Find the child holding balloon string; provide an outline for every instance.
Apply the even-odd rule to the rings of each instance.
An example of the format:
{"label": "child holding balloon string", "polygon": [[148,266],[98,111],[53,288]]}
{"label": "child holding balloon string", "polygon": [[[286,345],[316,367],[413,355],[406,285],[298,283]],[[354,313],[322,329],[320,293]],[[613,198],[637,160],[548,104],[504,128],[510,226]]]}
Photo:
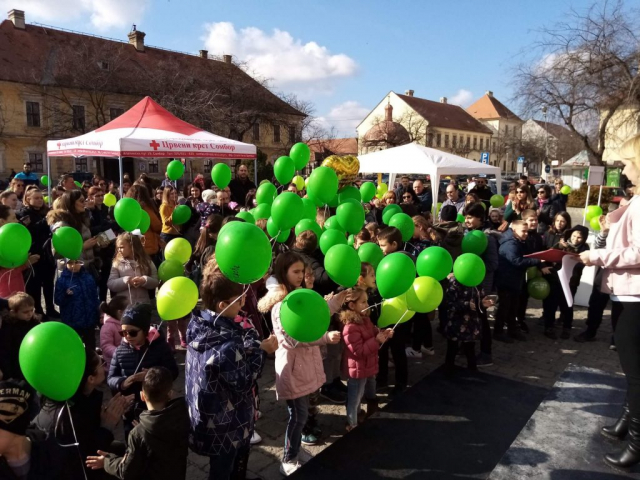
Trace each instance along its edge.
{"label": "child holding balloon string", "polygon": [[[0,298],[7,298],[16,293],[25,291],[25,283],[23,275],[23,271],[35,263],[40,259],[40,255],[30,255],[24,264],[13,268],[0,267]],[[0,227],[10,224],[18,224],[15,212],[5,205],[0,205]],[[16,227],[26,230],[26,227],[21,227],[16,225]]]}
{"label": "child holding balloon string", "polygon": [[139,237],[131,233],[126,232],[119,235],[116,240],[116,254],[112,262],[111,271],[107,285],[110,291],[117,296],[126,296],[131,304],[140,303],[151,304],[149,291],[157,289],[158,283],[158,276],[156,267],[144,248]]}

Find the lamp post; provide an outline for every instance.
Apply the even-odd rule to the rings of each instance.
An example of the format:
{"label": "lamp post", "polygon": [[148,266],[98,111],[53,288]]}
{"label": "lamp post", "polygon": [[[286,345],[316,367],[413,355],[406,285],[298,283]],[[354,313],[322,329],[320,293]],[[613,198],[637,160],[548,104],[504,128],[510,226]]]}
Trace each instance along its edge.
{"label": "lamp post", "polygon": [[546,167],[548,163],[549,159],[548,146],[548,135],[547,112],[547,107],[543,105],[542,112],[544,117],[545,127],[545,158],[542,166],[541,177],[546,183],[548,175],[546,171]]}

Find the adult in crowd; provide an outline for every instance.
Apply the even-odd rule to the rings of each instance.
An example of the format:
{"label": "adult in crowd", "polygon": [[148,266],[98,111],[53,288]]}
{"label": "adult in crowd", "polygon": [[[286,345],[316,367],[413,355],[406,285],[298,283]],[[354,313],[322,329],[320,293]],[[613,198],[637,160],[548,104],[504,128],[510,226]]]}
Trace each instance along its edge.
{"label": "adult in crowd", "polygon": [[195,210],[199,204],[203,202],[202,194],[202,190],[198,184],[193,183],[184,188],[184,198],[180,200],[180,204],[186,205],[190,207]]}
{"label": "adult in crowd", "polygon": [[238,169],[236,178],[232,179],[229,185],[231,196],[231,200],[240,205],[243,205],[247,194],[252,189],[257,189],[255,183],[250,180],[248,176],[248,170],[247,165],[241,164]]}
{"label": "adult in crowd", "polygon": [[216,203],[215,207],[212,212],[213,213],[219,214],[226,218],[227,217],[235,215],[235,209],[231,207],[230,195],[226,188],[225,190],[219,190],[216,194]]}
{"label": "adult in crowd", "polygon": [[91,181],[92,186],[100,187],[100,182],[104,182],[104,178],[100,175],[98,174],[94,174]]}
{"label": "adult in crowd", "polygon": [[16,174],[14,178],[22,180],[25,186],[32,185],[37,185],[39,181],[39,177],[36,173],[32,172],[30,163],[26,163],[22,165],[24,170]]}
{"label": "adult in crowd", "polygon": [[170,179],[167,172],[165,172],[165,177],[161,184],[162,187],[166,187],[169,186],[175,188],[177,188],[177,181],[174,181]]}
{"label": "adult in crowd", "polygon": [[408,191],[413,189],[412,188],[409,176],[408,178],[406,175],[401,177],[400,185],[395,189],[395,194],[397,199],[401,199],[403,194]]}
{"label": "adult in crowd", "polygon": [[83,181],[82,183],[82,187],[81,189],[85,196],[86,197],[88,196],[88,192],[92,185],[89,181]]}
{"label": "adult in crowd", "polygon": [[518,186],[525,187],[530,190],[529,191],[530,194],[532,198],[535,198],[537,191],[536,193],[535,185],[532,185],[529,181],[528,177],[525,175],[521,175],[518,182]]}
{"label": "adult in crowd", "polygon": [[54,287],[55,263],[51,249],[51,232],[46,220],[46,216],[49,210],[40,191],[36,188],[31,188],[24,195],[24,206],[17,213],[17,217],[22,224],[26,226],[31,235],[32,242],[30,250],[31,254],[40,256],[39,261],[32,265],[32,269],[25,272],[26,285],[24,290],[35,300],[35,308],[37,313],[44,314],[41,301],[43,292],[46,308],[46,315],[51,318],[60,318],[59,313],[55,310],[54,301]]}
{"label": "adult in crowd", "polygon": [[213,190],[209,189],[202,192],[202,196],[203,202],[197,205],[196,210],[200,216],[200,224],[201,228],[204,227],[207,222],[207,218],[211,215],[218,212],[217,205],[217,193]]}
{"label": "adult in crowd", "polygon": [[[615,425],[603,427],[603,433],[610,437],[624,438],[628,431],[629,441],[621,453],[605,455],[605,462],[616,469],[627,469],[640,462],[640,258],[640,202],[636,195],[627,204],[608,214],[610,229],[605,248],[589,250],[580,254],[581,261],[586,265],[595,265],[603,268],[601,291],[611,295],[612,304],[611,311],[612,323],[616,325],[614,337],[622,369],[628,382],[627,402],[624,407],[622,416]],[[621,150],[624,166],[623,174],[634,184],[636,192],[640,183],[640,134],[624,143]]]}
{"label": "adult in crowd", "polygon": [[469,188],[469,193],[473,193],[477,195],[480,200],[484,203],[487,208],[490,207],[490,200],[493,194],[487,183],[486,177],[477,176],[472,179],[474,185],[470,190]]}
{"label": "adult in crowd", "polygon": [[8,207],[12,210],[17,211],[21,206],[21,202],[20,202],[16,193],[10,190],[6,190],[0,194],[0,204]]}
{"label": "adult in crowd", "polygon": [[[108,208],[104,203],[105,192],[99,187],[94,186],[89,189],[85,205],[90,215],[90,228],[92,236],[97,236],[101,233],[110,230],[117,232],[119,228],[111,216]],[[99,288],[100,301],[106,301],[107,295],[107,282],[109,277],[111,262],[115,253],[115,242],[109,242],[103,237],[102,241],[98,241],[99,250],[95,253],[100,260],[97,283]]]}
{"label": "adult in crowd", "polygon": [[564,185],[563,179],[557,178],[554,182],[554,195],[550,198],[551,202],[555,203],[558,211],[566,211],[568,199],[568,194],[564,194],[560,191]]}
{"label": "adult in crowd", "polygon": [[404,192],[401,197],[402,201],[400,205],[402,211],[411,217],[418,215],[420,213],[418,207],[418,199],[416,193],[411,189]]}
{"label": "adult in crowd", "polygon": [[433,204],[433,199],[432,192],[427,187],[426,189],[423,180],[418,179],[413,182],[413,190],[417,197],[418,201],[417,205],[418,209],[421,214],[427,212],[431,211]]}
{"label": "adult in crowd", "polygon": [[531,195],[531,191],[527,186],[519,185],[516,189],[515,199],[507,204],[504,215],[504,220],[509,223],[510,223],[516,220],[521,220],[522,212],[529,209],[537,210],[537,205]]}
{"label": "adult in crowd", "polygon": [[25,189],[25,185],[24,181],[14,177],[11,181],[9,185],[8,190],[13,192],[17,195],[18,199],[18,207],[22,206],[22,200],[24,193]]}
{"label": "adult in crowd", "polygon": [[132,184],[132,182],[128,174],[125,174],[123,178],[122,186],[123,190],[123,196],[125,196]]}
{"label": "adult in crowd", "polygon": [[162,225],[161,236],[162,240],[166,243],[175,238],[180,237],[180,226],[174,225],[172,216],[178,201],[178,193],[176,189],[170,186],[166,186],[163,191],[163,200],[159,210],[163,226]]}
{"label": "adult in crowd", "polygon": [[65,192],[73,191],[77,188],[75,184],[74,177],[70,174],[65,174],[61,176],[60,180],[59,185],[64,188]]}
{"label": "adult in crowd", "polygon": [[446,206],[450,205],[455,207],[458,213],[462,213],[465,205],[465,198],[461,196],[459,190],[453,181],[446,187],[446,193],[447,199],[443,202],[438,215],[439,220],[441,220],[442,209]]}
{"label": "adult in crowd", "polygon": [[162,204],[162,200],[164,187],[162,186],[159,187],[155,189],[154,202],[158,208],[158,210],[161,204]]}
{"label": "adult in crowd", "polygon": [[538,189],[537,194],[538,216],[538,233],[543,234],[549,229],[555,216],[559,211],[557,207],[557,204],[551,201],[551,188],[547,185],[541,185]]}
{"label": "adult in crowd", "polygon": [[150,216],[150,226],[144,234],[144,250],[149,255],[156,267],[158,267],[162,261],[161,254],[161,241],[160,236],[163,226],[159,211],[146,186],[137,182],[127,191],[126,197],[132,198],[138,202],[143,210]]}

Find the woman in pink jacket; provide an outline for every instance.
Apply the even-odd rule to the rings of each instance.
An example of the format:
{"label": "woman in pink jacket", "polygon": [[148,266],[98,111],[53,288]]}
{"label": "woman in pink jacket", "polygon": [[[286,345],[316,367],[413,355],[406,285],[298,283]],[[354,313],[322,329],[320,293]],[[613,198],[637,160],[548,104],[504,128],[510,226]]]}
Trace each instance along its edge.
{"label": "woman in pink jacket", "polygon": [[121,324],[120,320],[124,311],[129,304],[128,298],[121,296],[113,296],[109,303],[103,301],[100,306],[100,310],[103,315],[103,325],[100,331],[100,349],[101,347],[104,362],[103,365],[107,373],[108,373],[113,356],[115,351],[121,343],[122,339],[121,332]]}
{"label": "woman in pink jacket", "polygon": [[605,463],[617,469],[627,469],[640,462],[640,201],[638,187],[640,183],[640,134],[625,142],[621,151],[625,167],[623,173],[635,187],[635,195],[630,202],[609,214],[610,229],[605,248],[590,250],[579,255],[584,265],[595,265],[603,268],[601,292],[611,294],[612,306],[612,322],[615,326],[614,337],[622,369],[626,376],[628,384],[627,401],[622,416],[615,425],[602,428],[605,436],[623,438],[629,433],[629,443],[620,454],[605,454]]}

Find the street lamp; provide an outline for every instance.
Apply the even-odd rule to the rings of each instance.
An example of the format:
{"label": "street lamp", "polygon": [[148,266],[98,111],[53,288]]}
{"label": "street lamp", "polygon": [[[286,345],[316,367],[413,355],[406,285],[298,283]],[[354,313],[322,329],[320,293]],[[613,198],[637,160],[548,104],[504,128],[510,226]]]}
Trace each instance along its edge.
{"label": "street lamp", "polygon": [[542,167],[543,167],[541,173],[541,178],[547,181],[547,174],[546,167],[548,163],[548,135],[547,112],[547,107],[543,106],[541,110],[543,114],[545,125],[545,158]]}

